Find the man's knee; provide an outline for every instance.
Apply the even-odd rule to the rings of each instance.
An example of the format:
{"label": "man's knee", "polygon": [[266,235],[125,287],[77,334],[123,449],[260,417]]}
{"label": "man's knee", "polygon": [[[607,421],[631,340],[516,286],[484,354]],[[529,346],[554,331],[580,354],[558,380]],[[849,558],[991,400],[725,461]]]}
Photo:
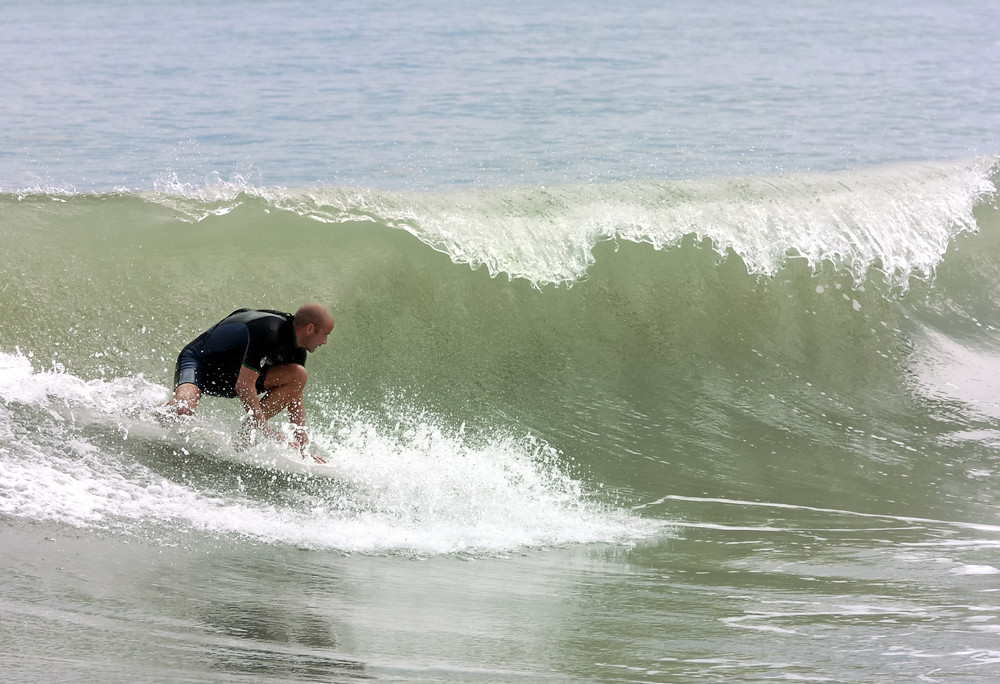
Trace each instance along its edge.
{"label": "man's knee", "polygon": [[197,405],[196,402],[183,400],[176,400],[172,405],[177,415],[184,416],[193,416]]}
{"label": "man's knee", "polygon": [[200,399],[201,395],[201,391],[196,385],[189,383],[183,383],[176,388],[173,399],[168,403],[178,415],[187,416],[193,415]]}
{"label": "man's knee", "polygon": [[304,366],[300,364],[288,364],[271,368],[265,377],[265,388],[269,390],[283,387],[295,392],[301,393],[304,389],[308,378],[308,374]]}
{"label": "man's knee", "polygon": [[293,384],[304,388],[308,378],[308,373],[305,368],[305,367],[299,364],[290,364],[291,371],[293,378]]}

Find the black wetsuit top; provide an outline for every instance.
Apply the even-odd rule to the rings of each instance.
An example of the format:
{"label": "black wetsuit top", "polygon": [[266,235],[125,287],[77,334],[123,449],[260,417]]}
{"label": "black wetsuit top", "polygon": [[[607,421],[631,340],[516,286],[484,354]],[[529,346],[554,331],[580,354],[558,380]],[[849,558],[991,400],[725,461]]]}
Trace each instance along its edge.
{"label": "black wetsuit top", "polygon": [[183,349],[178,358],[175,373],[175,385],[192,382],[207,394],[225,397],[236,397],[236,382],[241,367],[245,366],[258,373],[257,392],[263,392],[263,382],[269,367],[292,363],[304,365],[308,353],[303,347],[297,347],[292,314],[268,310],[239,309],[200,335]]}

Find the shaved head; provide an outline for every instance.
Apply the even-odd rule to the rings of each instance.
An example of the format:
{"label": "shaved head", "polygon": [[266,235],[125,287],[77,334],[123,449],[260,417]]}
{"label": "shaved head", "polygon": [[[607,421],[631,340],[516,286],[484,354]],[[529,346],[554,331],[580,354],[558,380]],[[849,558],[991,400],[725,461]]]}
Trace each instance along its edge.
{"label": "shaved head", "polygon": [[320,346],[326,344],[328,336],[334,328],[334,320],[332,314],[324,307],[315,303],[310,303],[299,308],[294,317],[293,323],[295,328],[296,340],[297,345],[305,349],[309,352],[313,352]]}
{"label": "shaved head", "polygon": [[332,314],[324,307],[317,303],[311,303],[303,305],[299,308],[294,317],[294,325],[298,327],[305,327],[311,324],[318,328],[322,328],[333,327],[334,321]]}

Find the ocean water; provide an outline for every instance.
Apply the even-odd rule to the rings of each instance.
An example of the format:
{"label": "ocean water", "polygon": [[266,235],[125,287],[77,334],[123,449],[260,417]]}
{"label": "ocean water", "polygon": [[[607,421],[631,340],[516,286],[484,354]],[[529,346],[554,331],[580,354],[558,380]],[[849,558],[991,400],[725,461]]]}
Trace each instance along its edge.
{"label": "ocean water", "polygon": [[[997,9],[986,3],[485,3],[181,2],[1,3],[0,51],[7,87],[0,103],[0,663],[3,682],[994,682],[1000,661],[1000,429],[1000,266]],[[154,416],[169,394],[175,356],[186,342],[237,306],[290,309],[313,299],[328,304],[338,323],[328,345],[310,356],[307,406],[312,442],[330,464],[306,465],[272,444],[241,452],[231,444],[241,413],[232,400],[206,398],[194,419],[161,425]]]}

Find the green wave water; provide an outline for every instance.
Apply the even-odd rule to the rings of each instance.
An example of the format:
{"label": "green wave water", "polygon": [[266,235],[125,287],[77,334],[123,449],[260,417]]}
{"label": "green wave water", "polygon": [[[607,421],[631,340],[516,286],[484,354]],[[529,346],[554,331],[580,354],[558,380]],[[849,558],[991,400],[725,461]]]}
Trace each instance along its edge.
{"label": "green wave water", "polygon": [[[296,190],[227,186],[94,195],[39,193],[0,197],[5,255],[0,273],[0,351],[29,363],[28,385],[54,371],[81,383],[141,383],[165,399],[176,353],[184,343],[230,310],[241,306],[291,308],[311,299],[329,303],[338,321],[331,343],[310,359],[309,405],[315,439],[340,454],[393,454],[400,474],[415,454],[446,453],[448,463],[471,451],[486,464],[498,449],[512,459],[503,468],[543,474],[554,499],[598,500],[616,510],[636,509],[654,517],[664,486],[682,496],[718,495],[834,506],[844,497],[858,498],[857,509],[924,514],[968,505],[961,488],[942,487],[958,444],[987,448],[997,438],[987,419],[996,413],[980,363],[994,352],[997,223],[991,159],[946,165],[917,165],[838,175],[519,189],[424,195],[327,188]],[[399,508],[404,476],[385,477],[371,491],[392,489]],[[237,411],[221,402],[210,415],[225,425]],[[443,494],[413,494],[419,509]],[[904,475],[911,494],[901,499],[896,489]],[[547,465],[526,465],[544,452]]]}

